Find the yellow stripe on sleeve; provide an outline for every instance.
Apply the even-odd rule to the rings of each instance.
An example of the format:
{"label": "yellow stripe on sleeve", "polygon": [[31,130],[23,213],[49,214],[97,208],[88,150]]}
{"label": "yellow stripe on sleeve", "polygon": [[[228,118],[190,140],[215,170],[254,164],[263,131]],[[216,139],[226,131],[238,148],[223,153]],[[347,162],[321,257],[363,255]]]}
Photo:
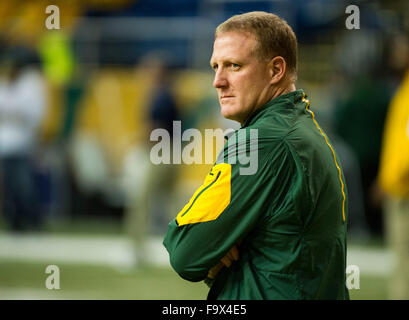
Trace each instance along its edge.
{"label": "yellow stripe on sleeve", "polygon": [[231,200],[231,164],[221,163],[214,166],[210,172],[206,177],[202,186],[198,188],[189,201],[177,215],[176,220],[179,226],[195,223],[211,221],[217,219],[229,204]]}

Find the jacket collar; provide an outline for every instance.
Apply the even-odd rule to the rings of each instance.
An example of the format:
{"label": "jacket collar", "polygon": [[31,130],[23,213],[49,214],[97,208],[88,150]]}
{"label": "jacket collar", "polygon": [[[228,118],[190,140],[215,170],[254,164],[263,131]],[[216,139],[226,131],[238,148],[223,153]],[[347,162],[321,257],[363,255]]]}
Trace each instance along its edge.
{"label": "jacket collar", "polygon": [[299,89],[279,96],[271,100],[259,108],[249,116],[249,118],[242,124],[241,128],[244,128],[256,122],[266,111],[279,105],[284,105],[288,107],[288,103],[292,105],[302,100],[302,98],[306,96],[303,90]]}

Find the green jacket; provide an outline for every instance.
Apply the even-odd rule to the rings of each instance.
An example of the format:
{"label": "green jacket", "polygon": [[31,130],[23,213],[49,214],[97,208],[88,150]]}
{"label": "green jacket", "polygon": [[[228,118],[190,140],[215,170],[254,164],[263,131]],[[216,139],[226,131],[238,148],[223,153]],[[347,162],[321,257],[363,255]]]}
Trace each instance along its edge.
{"label": "green jacket", "polygon": [[[297,90],[274,99],[259,109],[230,137],[204,182],[174,220],[170,222],[164,244],[169,253],[171,265],[182,278],[191,281],[206,280],[208,271],[223,258],[232,246],[238,244],[240,258],[232,264],[230,268],[224,267],[210,283],[209,299],[348,299],[349,295],[346,286],[346,241],[347,193],[345,181],[339,161],[330,142],[316,121],[302,90]],[[251,152],[257,157],[257,171],[253,174],[243,174],[243,169],[251,163],[243,165]]]}

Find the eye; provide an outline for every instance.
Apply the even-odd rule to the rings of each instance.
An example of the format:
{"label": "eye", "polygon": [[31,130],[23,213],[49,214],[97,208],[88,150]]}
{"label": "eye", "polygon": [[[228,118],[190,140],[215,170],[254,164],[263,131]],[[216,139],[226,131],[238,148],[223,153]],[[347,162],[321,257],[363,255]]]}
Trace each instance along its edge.
{"label": "eye", "polygon": [[211,66],[214,71],[217,71],[218,67],[218,65],[216,64],[214,64]]}
{"label": "eye", "polygon": [[237,70],[239,70],[241,66],[239,64],[233,63],[232,62],[231,67],[232,69],[236,71]]}

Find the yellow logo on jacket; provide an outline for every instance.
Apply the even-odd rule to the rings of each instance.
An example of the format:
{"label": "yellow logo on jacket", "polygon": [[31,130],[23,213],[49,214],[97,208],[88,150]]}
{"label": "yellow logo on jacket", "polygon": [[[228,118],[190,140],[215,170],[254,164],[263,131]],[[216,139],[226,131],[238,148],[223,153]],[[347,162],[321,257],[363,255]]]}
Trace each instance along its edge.
{"label": "yellow logo on jacket", "polygon": [[217,219],[230,203],[231,197],[231,164],[222,163],[214,166],[206,177],[202,186],[198,188],[189,201],[177,215],[176,220],[179,226],[195,223],[211,221]]}

